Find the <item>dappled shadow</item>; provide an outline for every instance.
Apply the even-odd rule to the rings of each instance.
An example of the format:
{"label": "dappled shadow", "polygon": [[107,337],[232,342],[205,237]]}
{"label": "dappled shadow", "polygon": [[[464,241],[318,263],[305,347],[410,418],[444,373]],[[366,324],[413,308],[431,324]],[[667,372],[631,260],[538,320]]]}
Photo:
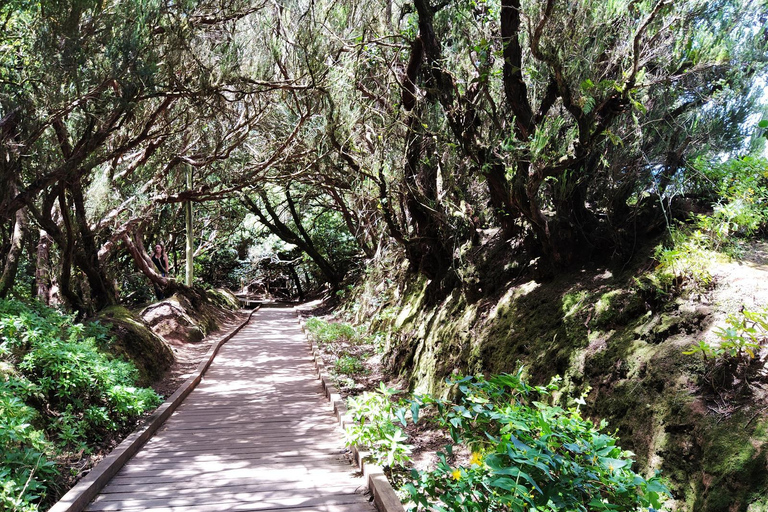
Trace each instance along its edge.
{"label": "dappled shadow", "polygon": [[224,345],[199,385],[161,429],[119,473],[91,506],[89,510],[230,510],[374,510],[362,493],[364,488],[354,469],[315,372],[308,346],[292,310],[270,308],[258,312],[249,325]]}

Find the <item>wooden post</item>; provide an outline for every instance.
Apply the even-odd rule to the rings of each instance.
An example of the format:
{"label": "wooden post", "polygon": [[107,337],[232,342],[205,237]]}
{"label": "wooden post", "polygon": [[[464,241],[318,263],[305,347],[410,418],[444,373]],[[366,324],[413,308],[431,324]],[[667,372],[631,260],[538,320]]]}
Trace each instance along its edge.
{"label": "wooden post", "polygon": [[[193,283],[193,275],[194,269],[193,265],[194,245],[193,222],[192,201],[187,199],[185,206],[186,230],[186,271],[185,284],[191,287]],[[187,166],[187,173],[186,178],[188,191],[192,191],[192,173],[193,171],[191,166]]]}

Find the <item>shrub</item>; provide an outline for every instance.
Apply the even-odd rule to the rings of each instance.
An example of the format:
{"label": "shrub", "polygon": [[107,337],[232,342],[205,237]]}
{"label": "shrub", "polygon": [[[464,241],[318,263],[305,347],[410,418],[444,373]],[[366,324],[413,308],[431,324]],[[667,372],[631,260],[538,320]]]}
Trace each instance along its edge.
{"label": "shrub", "polygon": [[37,303],[28,304],[11,300],[0,300],[0,510],[35,510],[40,500],[44,499],[55,475],[54,467],[50,461],[58,450],[72,449],[88,451],[88,443],[101,439],[105,434],[125,428],[130,421],[159,403],[160,397],[152,390],[134,387],[137,370],[131,363],[112,358],[102,350],[111,343],[104,326],[97,324],[75,324],[72,317]]}
{"label": "shrub", "polygon": [[356,357],[349,355],[343,355],[334,362],[334,369],[335,373],[345,375],[352,375],[365,373],[366,368],[362,361]]}
{"label": "shrub", "polygon": [[646,480],[631,470],[633,454],[618,447],[615,438],[603,432],[606,423],[596,425],[581,417],[578,407],[566,409],[544,403],[550,392],[558,388],[554,383],[547,387],[530,387],[517,375],[503,374],[486,379],[470,377],[451,382],[459,388],[456,401],[439,403],[438,423],[449,430],[454,443],[468,447],[472,454],[467,465],[451,467],[445,453],[440,453],[437,467],[430,471],[411,470],[412,479],[405,487],[412,501],[420,508],[434,510],[488,511],[492,510],[583,511],[600,510],[633,511],[648,507],[659,508],[661,499],[667,492],[657,477]]}
{"label": "shrub", "polygon": [[762,230],[768,220],[768,161],[760,158],[746,157],[715,163],[698,160],[695,165],[702,178],[694,184],[691,191],[705,194],[712,199],[713,212],[709,215],[698,214],[693,216],[690,223],[670,230],[671,244],[657,247],[655,257],[659,264],[654,270],[638,279],[641,291],[652,292],[659,298],[668,298],[679,293],[685,289],[700,290],[708,288],[713,283],[708,264],[722,252],[729,256],[738,256],[742,250],[742,242]]}
{"label": "shrub", "polygon": [[[393,405],[392,396],[398,392],[381,384],[379,390],[350,400],[350,409],[354,423],[347,431],[347,443],[368,446],[375,462],[392,466],[408,465],[410,449],[404,431],[408,417],[416,424],[426,407],[435,411],[427,417],[435,425],[448,431],[453,442],[439,453],[437,467],[428,471],[412,470],[403,487],[417,510],[449,511],[536,511],[581,512],[603,510],[624,512],[659,509],[668,492],[657,475],[646,479],[632,471],[633,454],[620,448],[615,437],[605,433],[605,421],[597,425],[581,416],[579,409],[584,399],[576,399],[577,406],[566,409],[546,403],[551,392],[559,389],[555,381],[546,387],[530,387],[517,375],[502,374],[487,379],[470,377],[448,382],[456,388],[457,398],[451,401],[421,395]],[[451,465],[454,447],[460,445],[472,453],[465,465]]]}
{"label": "shrub", "polygon": [[354,343],[361,341],[360,335],[355,328],[348,324],[336,322],[328,322],[316,317],[307,319],[306,326],[309,331],[311,336],[320,343],[331,343],[340,341],[344,341]]}
{"label": "shrub", "polygon": [[17,396],[20,390],[25,394],[27,385],[11,376],[0,375],[0,510],[32,511],[36,509],[35,502],[46,495],[45,482],[52,480],[56,474],[54,465],[45,454],[51,452],[52,448],[46,440],[44,433],[32,426],[38,416],[35,410],[28,406]]}
{"label": "shrub", "polygon": [[370,451],[370,455],[376,464],[389,466],[406,464],[410,460],[409,456],[412,447],[404,443],[407,438],[403,429],[407,425],[403,409],[394,406],[391,397],[400,391],[388,388],[382,382],[377,392],[365,392],[357,397],[353,397],[348,400],[349,410],[354,423],[345,430],[345,441],[348,446],[359,445],[365,447]]}
{"label": "shrub", "polygon": [[642,290],[651,291],[661,298],[668,298],[678,294],[685,289],[699,291],[709,288],[712,283],[712,277],[709,271],[710,262],[717,259],[717,255],[708,249],[708,245],[699,232],[688,235],[681,231],[675,230],[672,237],[672,247],[667,248],[663,246],[656,247],[655,258],[658,263],[653,271],[641,277],[638,281]]}
{"label": "shrub", "polygon": [[695,344],[693,348],[682,353],[687,355],[701,354],[705,367],[702,382],[706,390],[719,393],[735,392],[741,394],[749,392],[752,380],[760,376],[765,365],[765,359],[760,353],[768,341],[768,307],[758,311],[751,311],[743,309],[737,314],[729,315],[726,321],[726,327],[719,327],[714,332],[719,339],[717,345],[712,345],[702,340]]}

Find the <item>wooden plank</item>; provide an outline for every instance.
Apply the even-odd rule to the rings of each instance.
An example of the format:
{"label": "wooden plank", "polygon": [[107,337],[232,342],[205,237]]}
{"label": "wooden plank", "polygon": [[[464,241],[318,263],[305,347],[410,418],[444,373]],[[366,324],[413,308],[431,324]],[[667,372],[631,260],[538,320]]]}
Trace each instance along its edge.
{"label": "wooden plank", "polygon": [[245,492],[237,488],[228,492],[191,494],[160,497],[129,495],[118,499],[104,499],[98,498],[91,504],[90,509],[96,511],[101,510],[150,509],[160,507],[184,507],[225,504],[250,504],[257,508],[295,507],[302,505],[315,505],[323,503],[360,503],[367,500],[353,491],[349,492],[327,492],[321,497],[317,496],[318,489],[313,489],[309,492],[298,489],[280,490],[267,490],[256,492]]}
{"label": "wooden plank", "polygon": [[329,417],[321,418],[308,418],[305,416],[276,416],[270,417],[266,415],[261,415],[257,417],[252,417],[246,414],[240,419],[225,420],[215,419],[217,416],[198,416],[200,415],[189,416],[185,415],[184,420],[178,419],[167,425],[168,429],[176,431],[197,428],[215,429],[224,428],[231,428],[252,427],[254,428],[276,426],[282,425],[296,427],[333,426],[337,426],[333,419]]}
{"label": "wooden plank", "polygon": [[124,465],[173,413],[184,400],[200,382],[204,373],[221,347],[247,325],[255,312],[254,311],[228,334],[213,344],[206,355],[191,376],[162,404],[153,412],[143,425],[126,438],[93,469],[50,508],[48,512],[81,512],[86,506],[108,482],[113,475]]}
{"label": "wooden plank", "polygon": [[[186,478],[175,478],[171,475],[160,477],[117,477],[107,486],[113,493],[122,488],[136,490],[140,489],[199,488],[227,486],[228,487],[257,484],[272,486],[279,490],[283,486],[295,486],[308,482],[321,489],[340,481],[339,474],[335,472],[321,471],[291,474],[289,478],[280,478],[266,479],[262,476],[252,471],[239,474],[220,474],[215,478],[197,480]],[[352,478],[352,483],[361,484],[360,478]],[[308,474],[313,478],[304,478]]]}
{"label": "wooden plank", "polygon": [[242,455],[257,454],[274,457],[305,457],[312,458],[346,454],[347,450],[337,444],[316,445],[310,443],[299,446],[289,443],[279,446],[265,443],[258,445],[245,445],[231,446],[221,445],[216,447],[216,454],[212,453],[208,444],[194,445],[184,449],[143,450],[132,459],[137,462],[144,461],[159,461],[182,460],[188,458],[192,458],[196,460],[214,460]]}
{"label": "wooden plank", "polygon": [[325,400],[325,392],[317,379],[311,355],[290,309],[270,308],[257,312],[252,325],[246,327],[223,348],[196,389],[156,435],[114,478],[88,509],[95,511],[119,510],[169,512],[178,510],[214,512],[228,510],[278,511],[371,512],[374,508],[359,491],[365,487],[350,463],[341,438],[341,433]]}
{"label": "wooden plank", "polygon": [[230,441],[244,443],[251,441],[262,442],[272,439],[288,440],[297,439],[306,439],[312,441],[320,441],[324,438],[317,437],[317,435],[309,435],[313,432],[316,434],[325,434],[337,436],[341,439],[341,433],[336,429],[319,429],[312,431],[302,431],[298,429],[282,428],[284,429],[274,429],[269,431],[249,430],[245,429],[241,430],[221,431],[215,436],[193,431],[184,433],[180,432],[175,432],[169,433],[163,436],[162,441],[166,441],[170,444],[206,441],[214,442],[221,441]]}
{"label": "wooden plank", "polygon": [[319,449],[332,447],[343,448],[343,443],[339,440],[319,440],[304,438],[296,438],[290,436],[283,438],[276,437],[256,439],[233,438],[201,439],[169,440],[160,440],[148,443],[144,446],[143,451],[151,452],[196,451],[200,448],[210,447],[209,449],[221,450],[268,446],[274,446],[276,450],[291,448],[301,449],[315,446]]}
{"label": "wooden plank", "polygon": [[226,461],[226,463],[208,463],[200,465],[186,464],[182,468],[178,465],[155,468],[151,466],[131,464],[122,469],[114,478],[132,478],[149,477],[153,478],[169,476],[177,479],[196,478],[207,478],[221,476],[232,477],[236,475],[244,476],[257,471],[269,472],[269,475],[264,475],[265,479],[273,480],[279,477],[290,476],[290,472],[294,471],[298,474],[307,474],[313,471],[333,471],[352,468],[349,461],[327,460],[318,461],[304,460],[300,462],[294,461],[278,461],[242,460]]}
{"label": "wooden plank", "polygon": [[143,484],[114,486],[110,485],[103,489],[99,499],[110,499],[114,496],[119,498],[132,495],[138,491],[143,496],[153,496],[157,497],[183,495],[202,493],[232,493],[235,486],[238,492],[283,491],[287,490],[296,491],[316,491],[321,485],[323,490],[329,490],[336,493],[342,493],[361,492],[361,487],[355,483],[338,482],[334,479],[329,479],[325,481],[311,481],[303,480],[295,482],[270,482],[266,483],[255,478],[250,481],[242,480],[236,482],[216,481],[201,485],[197,482],[165,483],[158,483],[149,487]]}

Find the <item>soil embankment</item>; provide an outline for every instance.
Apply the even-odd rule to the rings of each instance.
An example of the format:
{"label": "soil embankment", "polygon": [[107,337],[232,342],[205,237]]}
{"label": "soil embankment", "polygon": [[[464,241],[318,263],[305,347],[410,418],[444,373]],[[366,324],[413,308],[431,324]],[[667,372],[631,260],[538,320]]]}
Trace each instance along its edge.
{"label": "soil embankment", "polygon": [[716,331],[730,314],[763,308],[768,304],[768,243],[755,244],[740,262],[712,264],[713,288],[669,301],[652,301],[634,280],[643,267],[614,271],[607,269],[584,270],[552,282],[518,281],[492,298],[470,301],[459,289],[436,305],[426,305],[427,282],[389,276],[371,276],[355,298],[357,319],[370,319],[373,329],[388,333],[388,369],[405,379],[414,390],[443,394],[445,378],[454,374],[511,372],[524,365],[531,382],[544,383],[557,374],[563,378],[563,402],[585,394],[588,415],[608,420],[610,428],[617,429],[623,447],[636,453],[640,471],[660,470],[669,479],[678,511],[764,511],[768,504],[768,397],[762,377],[750,382],[747,394],[713,393],[700,386],[704,369],[701,356],[683,354],[701,339],[717,344]]}

